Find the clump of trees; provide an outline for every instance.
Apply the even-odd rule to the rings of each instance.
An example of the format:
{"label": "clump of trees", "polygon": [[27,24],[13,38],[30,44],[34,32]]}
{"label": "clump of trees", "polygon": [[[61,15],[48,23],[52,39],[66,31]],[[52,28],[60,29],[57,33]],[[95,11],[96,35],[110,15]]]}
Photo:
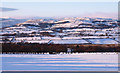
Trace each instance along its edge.
{"label": "clump of trees", "polygon": [[84,52],[120,52],[120,45],[111,45],[113,44],[109,45],[91,45],[93,44],[85,45],[79,45],[73,44],[69,45],[68,43],[68,45],[62,44],[45,44],[31,43],[3,43],[2,46],[2,53],[14,53],[12,54],[17,53],[34,53],[32,54],[37,53],[47,53],[54,54],[62,52],[64,53],[68,53],[67,50],[67,48],[71,48],[72,52],[71,50],[71,53],[74,53],[79,52],[77,53]]}

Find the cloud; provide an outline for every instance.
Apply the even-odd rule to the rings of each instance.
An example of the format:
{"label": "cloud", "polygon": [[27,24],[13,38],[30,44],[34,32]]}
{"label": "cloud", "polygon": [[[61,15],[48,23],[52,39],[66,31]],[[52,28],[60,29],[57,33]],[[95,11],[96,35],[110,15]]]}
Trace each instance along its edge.
{"label": "cloud", "polygon": [[10,8],[0,7],[0,12],[4,12],[17,10],[19,9]]}

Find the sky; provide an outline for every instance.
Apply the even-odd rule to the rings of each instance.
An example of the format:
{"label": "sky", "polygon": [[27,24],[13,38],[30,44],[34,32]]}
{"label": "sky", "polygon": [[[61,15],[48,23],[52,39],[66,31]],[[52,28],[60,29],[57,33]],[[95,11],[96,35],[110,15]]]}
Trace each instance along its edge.
{"label": "sky", "polygon": [[119,2],[119,0],[1,0],[1,2]]}
{"label": "sky", "polygon": [[34,16],[43,17],[102,17],[113,18],[117,18],[118,10],[118,2],[35,2],[37,1],[33,2],[23,2],[25,1],[17,2],[13,2],[5,1],[7,2],[2,2],[2,6],[0,7],[9,8],[14,8],[10,11],[2,11],[2,17],[13,17],[17,18],[22,17],[36,17]]}

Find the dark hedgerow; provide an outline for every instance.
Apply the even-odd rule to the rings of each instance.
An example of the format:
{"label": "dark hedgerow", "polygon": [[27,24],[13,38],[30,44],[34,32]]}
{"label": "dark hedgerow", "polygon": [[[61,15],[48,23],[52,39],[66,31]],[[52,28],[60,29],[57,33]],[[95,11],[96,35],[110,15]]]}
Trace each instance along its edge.
{"label": "dark hedgerow", "polygon": [[58,53],[62,52],[64,53],[68,53],[67,49],[68,50],[69,47],[71,49],[71,53],[80,52],[120,52],[120,45],[111,44],[107,45],[103,44],[105,45],[93,45],[95,44],[89,45],[90,44],[86,45],[71,44],[41,44],[33,43],[35,44],[31,43],[27,43],[21,44],[23,43],[16,43],[18,44],[14,43],[3,43],[2,46],[2,53],[10,53],[8,52],[15,53],[45,53],[49,52],[50,54],[54,53]]}

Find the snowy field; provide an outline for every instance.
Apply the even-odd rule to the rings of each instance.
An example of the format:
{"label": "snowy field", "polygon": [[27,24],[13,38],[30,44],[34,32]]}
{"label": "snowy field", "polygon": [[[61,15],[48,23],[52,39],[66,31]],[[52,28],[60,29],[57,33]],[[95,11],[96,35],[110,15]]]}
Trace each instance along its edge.
{"label": "snowy field", "polygon": [[85,44],[90,43],[85,40],[79,39],[81,40],[53,40],[48,43],[60,44]]}
{"label": "snowy field", "polygon": [[91,42],[93,44],[118,44],[118,42],[112,39],[88,39],[90,43]]}
{"label": "snowy field", "polygon": [[58,54],[54,55],[46,54],[3,54],[2,57],[2,70],[15,70],[28,71],[32,71],[30,70],[35,71],[33,70],[42,71],[117,71],[118,69],[118,54],[114,53],[78,53],[80,54],[77,53],[73,54]]}

